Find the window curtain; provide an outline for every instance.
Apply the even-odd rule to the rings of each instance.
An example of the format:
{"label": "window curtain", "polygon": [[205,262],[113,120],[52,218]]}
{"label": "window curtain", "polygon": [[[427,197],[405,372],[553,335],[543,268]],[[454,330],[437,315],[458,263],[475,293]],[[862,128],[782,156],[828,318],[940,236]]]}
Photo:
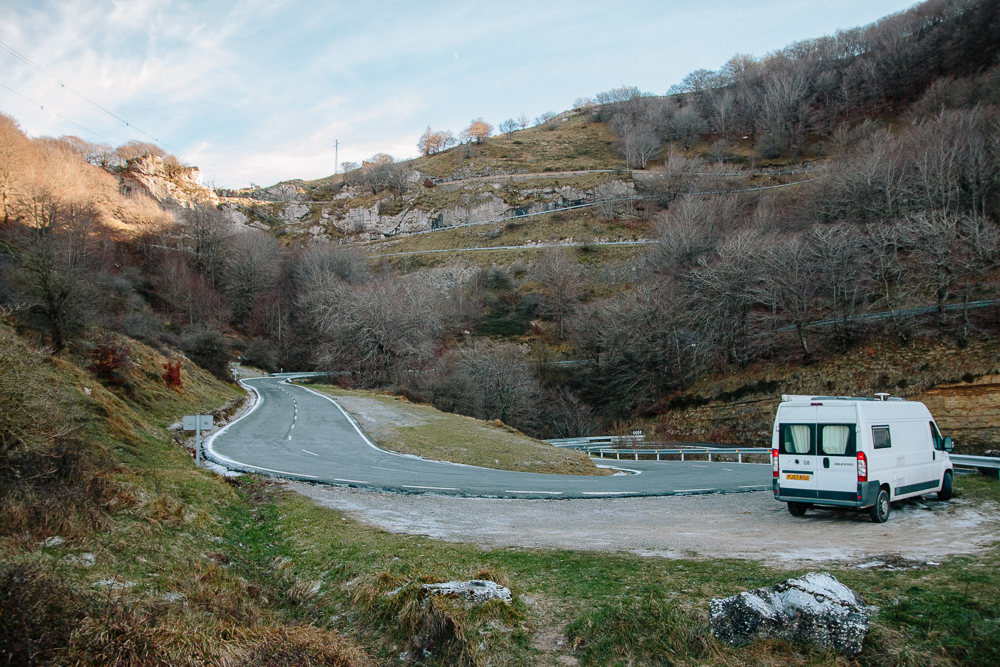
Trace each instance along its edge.
{"label": "window curtain", "polygon": [[805,454],[809,452],[811,448],[810,427],[807,425],[791,425],[789,428],[791,432],[794,449],[795,453]]}
{"label": "window curtain", "polygon": [[822,445],[824,453],[832,455],[841,455],[845,453],[850,434],[850,427],[845,425],[829,425],[823,427],[822,441]]}

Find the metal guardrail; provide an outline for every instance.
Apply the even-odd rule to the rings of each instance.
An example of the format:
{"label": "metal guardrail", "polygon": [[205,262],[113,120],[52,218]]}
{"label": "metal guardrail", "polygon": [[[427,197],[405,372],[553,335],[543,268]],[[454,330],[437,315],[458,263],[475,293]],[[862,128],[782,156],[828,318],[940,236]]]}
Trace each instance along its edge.
{"label": "metal guardrail", "polygon": [[577,449],[582,450],[591,445],[602,445],[623,444],[627,442],[641,442],[645,440],[645,436],[641,434],[622,436],[609,435],[605,436],[595,436],[544,440],[548,443],[558,447]]}
{"label": "metal guardrail", "polygon": [[598,436],[548,440],[547,442],[556,446],[586,452],[591,456],[606,458],[612,456],[617,460],[639,460],[641,456],[646,457],[655,456],[655,460],[660,461],[667,457],[680,457],[680,461],[686,461],[686,457],[697,456],[699,461],[706,457],[711,462],[713,456],[736,456],[738,463],[743,463],[743,456],[753,454],[770,454],[770,448],[754,447],[728,447],[706,446],[701,443],[685,448],[651,449],[631,448],[623,445],[645,441],[645,436],[641,434],[621,436]]}
{"label": "metal guardrail", "polygon": [[983,456],[959,455],[951,454],[950,459],[956,467],[980,469],[979,468],[1000,470],[1000,458]]}
{"label": "metal guardrail", "polygon": [[737,456],[737,463],[743,463],[743,456],[754,454],[758,455],[765,454],[770,455],[770,448],[741,448],[737,449],[717,448],[654,449],[624,449],[588,448],[588,454],[593,457],[596,453],[601,459],[608,458],[606,454],[614,454],[616,460],[622,460],[622,455],[626,456],[626,460],[639,460],[640,455],[645,456],[656,455],[656,461],[661,461],[663,456],[680,456],[680,461],[686,461],[685,456],[707,456],[707,461],[712,462],[712,456]]}

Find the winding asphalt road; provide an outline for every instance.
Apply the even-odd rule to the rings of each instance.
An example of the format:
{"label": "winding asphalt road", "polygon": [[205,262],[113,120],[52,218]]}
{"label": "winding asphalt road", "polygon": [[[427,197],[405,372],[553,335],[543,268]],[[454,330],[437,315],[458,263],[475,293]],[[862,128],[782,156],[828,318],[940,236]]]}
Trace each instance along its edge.
{"label": "winding asphalt road", "polygon": [[287,382],[284,378],[265,377],[242,381],[259,396],[249,413],[205,439],[206,457],[232,469],[269,474],[294,479],[399,492],[510,498],[587,498],[757,491],[770,488],[771,470],[770,465],[691,462],[622,461],[623,466],[634,473],[600,477],[513,472],[429,460],[389,452],[376,446],[332,397]]}

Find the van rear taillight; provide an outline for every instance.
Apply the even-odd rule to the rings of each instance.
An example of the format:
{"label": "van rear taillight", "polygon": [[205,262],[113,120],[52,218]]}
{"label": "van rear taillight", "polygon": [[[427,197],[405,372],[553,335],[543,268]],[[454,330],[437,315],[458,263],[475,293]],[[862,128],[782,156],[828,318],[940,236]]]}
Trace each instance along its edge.
{"label": "van rear taillight", "polygon": [[864,452],[857,452],[857,477],[859,482],[867,482],[868,480],[867,460]]}
{"label": "van rear taillight", "polygon": [[779,449],[772,449],[772,463],[773,477],[779,477]]}

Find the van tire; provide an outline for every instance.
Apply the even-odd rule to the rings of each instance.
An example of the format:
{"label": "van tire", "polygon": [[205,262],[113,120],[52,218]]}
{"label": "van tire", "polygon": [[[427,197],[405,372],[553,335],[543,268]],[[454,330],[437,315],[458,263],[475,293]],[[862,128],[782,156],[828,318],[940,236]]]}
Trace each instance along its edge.
{"label": "van tire", "polygon": [[888,519],[890,515],[890,507],[889,492],[884,488],[880,488],[875,504],[869,510],[869,515],[873,523],[885,523]]}
{"label": "van tire", "polygon": [[941,488],[937,493],[937,499],[940,501],[947,501],[951,499],[953,494],[953,480],[951,471],[947,471],[944,475]]}
{"label": "van tire", "polygon": [[787,504],[789,513],[793,516],[797,517],[801,517],[805,515],[807,510],[810,507],[806,504],[797,502],[788,502]]}

